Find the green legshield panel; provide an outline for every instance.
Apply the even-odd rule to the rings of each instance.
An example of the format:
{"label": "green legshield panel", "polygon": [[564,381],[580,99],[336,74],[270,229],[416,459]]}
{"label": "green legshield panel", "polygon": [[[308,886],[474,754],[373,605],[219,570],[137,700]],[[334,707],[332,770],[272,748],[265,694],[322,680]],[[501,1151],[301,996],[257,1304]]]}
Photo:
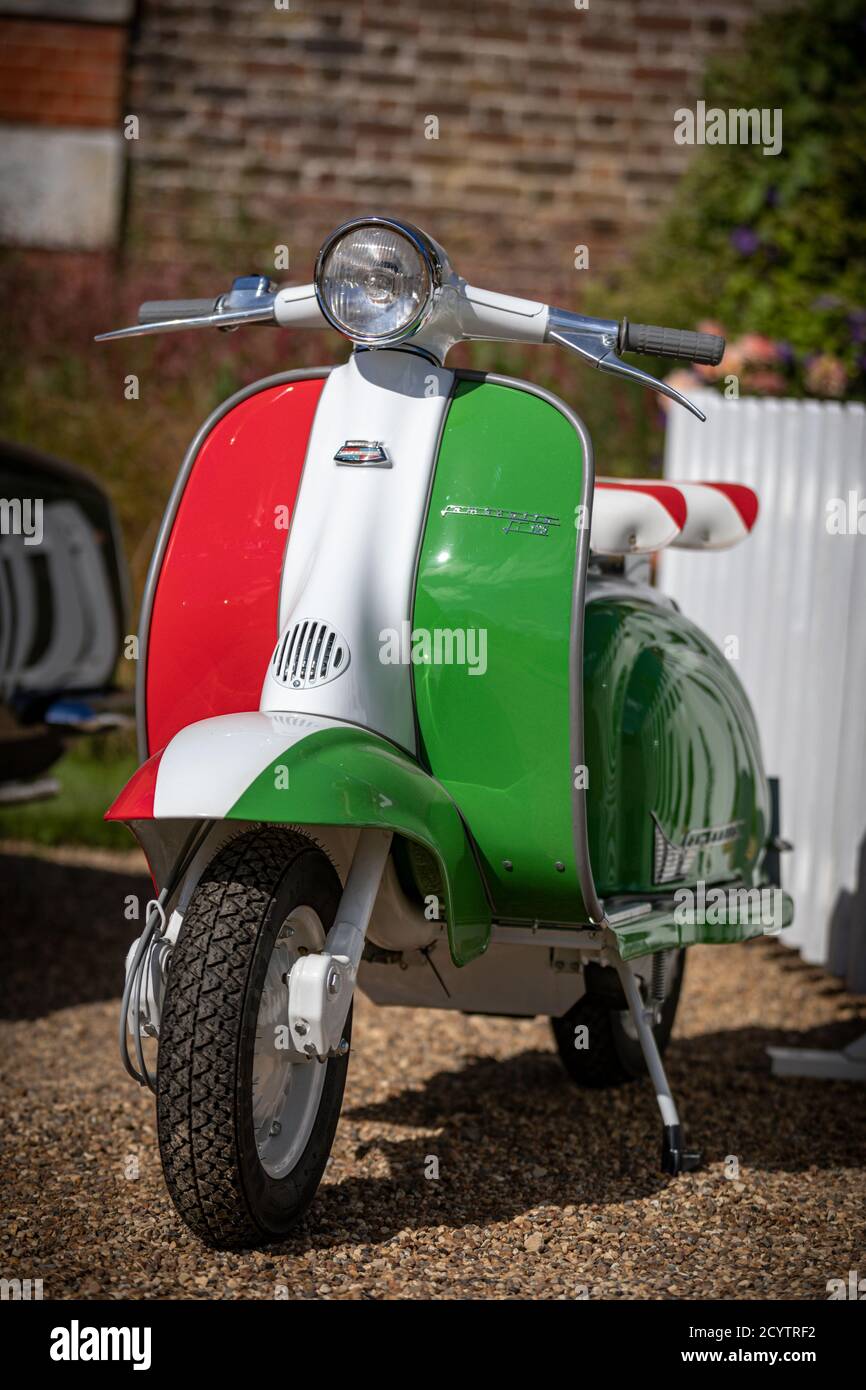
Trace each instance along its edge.
{"label": "green legshield panel", "polygon": [[769,799],[754,716],[732,665],[697,628],[679,613],[644,601],[618,598],[592,601],[586,606],[584,648],[585,749],[589,775],[588,817],[591,861],[599,894],[668,892],[680,884],[734,880],[756,885],[769,828]]}
{"label": "green legshield panel", "polygon": [[[444,431],[419,563],[413,620],[414,631],[461,633],[475,658],[486,648],[486,665],[433,660],[413,667],[422,754],[436,777],[453,796],[475,839],[497,915],[568,922],[587,920],[574,859],[569,738],[569,639],[576,542],[576,510],[583,500],[584,462],[579,438],[569,421],[547,401],[521,390],[490,382],[459,381]],[[470,634],[482,639],[473,649]]]}
{"label": "green legshield panel", "polygon": [[271,823],[338,825],[392,829],[427,849],[435,857],[445,889],[447,928],[454,963],[462,966],[486,950],[490,933],[490,912],[482,881],[458,811],[444,789],[411,759],[375,734],[356,728],[339,727],[309,735],[285,750],[259,774],[228,812],[228,818]]}

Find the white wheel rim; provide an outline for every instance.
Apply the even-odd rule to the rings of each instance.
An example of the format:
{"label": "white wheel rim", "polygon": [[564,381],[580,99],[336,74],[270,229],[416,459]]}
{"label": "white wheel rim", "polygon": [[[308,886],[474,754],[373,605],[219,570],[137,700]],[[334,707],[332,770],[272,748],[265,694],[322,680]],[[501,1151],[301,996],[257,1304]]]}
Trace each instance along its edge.
{"label": "white wheel rim", "polygon": [[310,906],[298,906],[287,918],[280,930],[269,961],[258,1012],[253,1067],[253,1122],[260,1163],[271,1178],[278,1179],[287,1176],[297,1164],[310,1138],[319,1108],[327,1064],[316,1059],[300,1061],[288,1046],[288,975],[302,954],[320,952],[326,938],[319,915]]}

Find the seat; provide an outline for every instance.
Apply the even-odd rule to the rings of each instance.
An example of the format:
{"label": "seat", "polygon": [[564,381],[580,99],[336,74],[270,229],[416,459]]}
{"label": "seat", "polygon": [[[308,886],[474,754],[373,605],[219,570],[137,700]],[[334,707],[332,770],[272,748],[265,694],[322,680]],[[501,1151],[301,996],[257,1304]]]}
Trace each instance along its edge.
{"label": "seat", "polygon": [[758,497],[752,489],[742,484],[723,482],[686,482],[600,478],[596,482],[590,540],[591,551],[601,555],[650,554],[669,546],[693,550],[715,550],[729,548],[747,537],[754,525],[758,515]]}

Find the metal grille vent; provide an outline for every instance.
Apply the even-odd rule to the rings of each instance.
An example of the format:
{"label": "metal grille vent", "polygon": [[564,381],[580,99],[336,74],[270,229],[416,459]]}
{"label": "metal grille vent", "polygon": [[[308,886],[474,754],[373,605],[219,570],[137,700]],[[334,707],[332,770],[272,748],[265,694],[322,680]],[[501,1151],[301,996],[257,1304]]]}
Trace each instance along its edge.
{"label": "metal grille vent", "polygon": [[288,627],[279,639],[271,662],[273,678],[291,689],[305,689],[322,685],[342,674],[349,664],[350,656],[348,645],[341,633],[328,623],[312,620],[302,620]]}

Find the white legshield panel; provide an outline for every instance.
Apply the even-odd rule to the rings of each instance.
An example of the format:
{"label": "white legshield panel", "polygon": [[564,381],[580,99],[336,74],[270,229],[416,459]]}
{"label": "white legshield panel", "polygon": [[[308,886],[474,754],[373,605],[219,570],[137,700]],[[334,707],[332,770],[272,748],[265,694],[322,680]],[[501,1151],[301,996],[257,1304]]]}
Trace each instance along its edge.
{"label": "white legshield panel", "polygon": [[[318,405],[288,542],[281,585],[279,619],[280,633],[301,622],[317,633],[307,659],[313,662],[319,631],[336,630],[349,646],[340,674],[325,683],[276,679],[270,666],[262,690],[261,709],[307,711],[364,725],[414,752],[415,740],[410,667],[381,660],[395,644],[387,639],[411,618],[415,569],[432,474],[454,375],[412,352],[382,350],[357,353],[329,375]],[[386,463],[338,463],[337,453],[358,454],[360,440],[381,447]]]}

